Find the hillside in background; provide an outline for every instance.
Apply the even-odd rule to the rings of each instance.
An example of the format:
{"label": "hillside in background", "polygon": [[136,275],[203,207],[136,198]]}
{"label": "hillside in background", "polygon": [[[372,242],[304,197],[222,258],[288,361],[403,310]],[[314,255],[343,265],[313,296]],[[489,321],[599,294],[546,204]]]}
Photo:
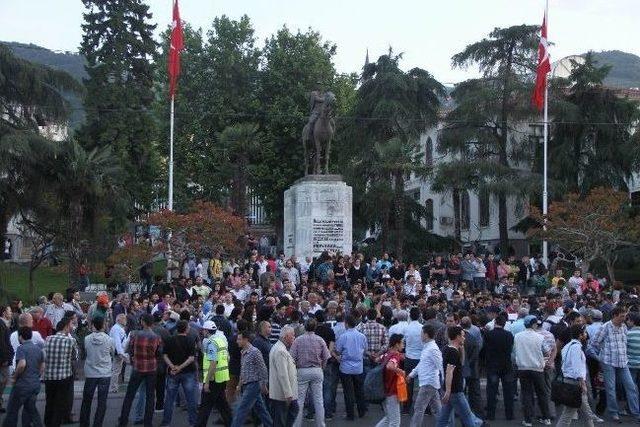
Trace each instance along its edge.
{"label": "hillside in background", "polygon": [[[80,82],[88,76],[84,68],[85,62],[83,57],[79,54],[71,52],[55,52],[45,48],[32,44],[26,44],[14,42],[1,42],[11,48],[15,55],[28,61],[48,66],[52,68],[64,71],[68,73]],[[82,104],[82,100],[74,95],[69,94],[64,97],[69,101],[71,110],[69,120],[69,126],[74,129],[84,122],[84,113]]]}
{"label": "hillside in background", "polygon": [[[32,44],[26,44],[14,42],[1,42],[10,47],[17,56],[30,61],[68,72],[80,82],[88,76],[84,68],[85,63],[84,59],[80,54],[71,52],[57,52]],[[624,88],[640,87],[640,57],[633,54],[614,50],[594,53],[596,59],[600,65],[608,65],[612,67],[608,76],[605,80],[605,84],[609,86]],[[84,120],[84,112],[82,108],[82,101],[71,94],[67,98],[71,104],[70,127],[77,128]]]}
{"label": "hillside in background", "polygon": [[608,65],[612,66],[609,74],[605,80],[605,85],[625,88],[640,87],[640,57],[630,53],[615,50],[613,51],[604,51],[595,53],[594,56],[600,65]]}

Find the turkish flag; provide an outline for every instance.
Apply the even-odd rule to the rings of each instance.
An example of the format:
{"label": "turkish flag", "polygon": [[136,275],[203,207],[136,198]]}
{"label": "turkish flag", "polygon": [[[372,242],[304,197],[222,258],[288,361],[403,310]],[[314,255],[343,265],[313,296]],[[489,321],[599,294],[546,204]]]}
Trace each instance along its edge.
{"label": "turkish flag", "polygon": [[174,0],[173,13],[172,28],[168,61],[169,89],[169,93],[172,98],[174,96],[177,84],[177,80],[180,73],[180,53],[184,47],[183,31],[179,13],[178,0]]}
{"label": "turkish flag", "polygon": [[547,10],[546,8],[541,29],[541,35],[538,50],[538,64],[536,78],[535,89],[532,98],[533,104],[541,111],[544,107],[545,90],[547,81],[547,74],[551,71],[550,58],[548,50],[547,29]]}

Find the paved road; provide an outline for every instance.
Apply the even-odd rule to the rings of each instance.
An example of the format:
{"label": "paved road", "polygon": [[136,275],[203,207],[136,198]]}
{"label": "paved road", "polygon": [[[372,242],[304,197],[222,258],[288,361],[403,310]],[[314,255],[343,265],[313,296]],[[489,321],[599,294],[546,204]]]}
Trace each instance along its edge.
{"label": "paved road", "polygon": [[[340,418],[344,415],[344,403],[342,393],[339,387],[338,394],[338,407],[337,416],[331,421],[327,421],[327,426],[366,427],[373,427],[382,417],[382,409],[377,405],[371,407],[366,417],[350,423]],[[110,394],[107,403],[107,412],[105,420],[105,426],[114,427],[119,415],[124,395],[124,392]],[[520,402],[516,402],[516,421],[505,421],[502,415],[503,411],[500,401],[497,409],[498,419],[490,423],[491,426],[504,427],[521,425]],[[75,398],[73,411],[76,419],[79,417],[83,382],[77,381],[75,385]],[[174,413],[172,426],[188,426],[185,410],[178,409]],[[616,426],[625,427],[635,426],[639,424],[632,422],[632,418],[623,418],[624,424],[616,424],[610,421],[599,425],[606,426]],[[435,425],[434,418],[430,416],[425,416],[424,427],[431,427]],[[38,406],[41,416],[44,412],[44,391],[39,398]],[[154,426],[159,426],[163,414],[157,412],[154,417]],[[409,426],[410,415],[402,415],[402,426]],[[214,426],[213,421],[217,419],[217,414],[213,413],[210,419],[209,426]],[[302,425],[311,427],[316,424],[310,421],[305,421]],[[573,425],[579,426],[584,424],[580,421],[576,421]],[[5,391],[5,402],[9,397]],[[0,420],[4,420],[4,415],[0,415]]]}

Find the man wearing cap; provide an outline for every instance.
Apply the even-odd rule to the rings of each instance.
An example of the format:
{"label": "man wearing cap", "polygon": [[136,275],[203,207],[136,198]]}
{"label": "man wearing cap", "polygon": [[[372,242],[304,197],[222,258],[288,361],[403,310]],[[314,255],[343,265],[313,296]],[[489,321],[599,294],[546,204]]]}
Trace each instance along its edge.
{"label": "man wearing cap", "polygon": [[545,361],[545,356],[549,355],[549,350],[544,343],[544,337],[536,332],[540,323],[536,316],[530,315],[525,317],[524,322],[525,330],[517,334],[514,338],[514,350],[516,363],[521,384],[522,392],[523,413],[524,417],[523,426],[532,426],[534,405],[534,391],[538,401],[542,413],[542,419],[538,420],[544,425],[551,425],[549,406],[549,398],[546,394],[544,375]]}
{"label": "man wearing cap", "polygon": [[217,334],[218,331],[216,325],[213,321],[206,321],[202,327],[204,338],[202,343],[203,355],[202,367],[204,378],[203,382],[202,401],[198,414],[196,427],[206,427],[209,416],[213,407],[216,407],[220,413],[223,424],[227,427],[231,425],[231,410],[226,398],[225,392],[227,384],[230,378],[228,365],[229,361],[228,343],[223,334]]}

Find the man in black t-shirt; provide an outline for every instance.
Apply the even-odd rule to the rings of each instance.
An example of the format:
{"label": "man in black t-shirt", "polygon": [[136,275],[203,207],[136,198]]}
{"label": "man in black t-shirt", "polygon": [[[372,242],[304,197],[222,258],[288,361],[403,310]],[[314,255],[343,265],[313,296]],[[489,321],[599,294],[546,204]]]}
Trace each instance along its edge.
{"label": "man in black t-shirt", "polygon": [[437,425],[447,425],[454,411],[457,417],[465,427],[469,427],[488,424],[477,417],[471,410],[468,402],[464,393],[462,370],[461,352],[464,345],[465,337],[465,331],[459,326],[450,326],[447,331],[449,341],[449,345],[444,348],[442,352],[443,358],[443,366],[445,373],[445,393],[442,399],[443,406],[438,415]]}
{"label": "man in black t-shirt", "polygon": [[197,383],[195,371],[196,349],[196,343],[192,337],[188,336],[189,328],[189,323],[184,320],[179,320],[176,327],[177,333],[178,334],[167,339],[164,349],[164,359],[168,369],[167,374],[166,396],[165,400],[162,426],[167,426],[171,425],[172,416],[179,385],[183,388],[184,395],[187,402],[188,418],[190,425],[195,425],[197,420],[197,405],[195,399],[195,395],[197,388]]}

